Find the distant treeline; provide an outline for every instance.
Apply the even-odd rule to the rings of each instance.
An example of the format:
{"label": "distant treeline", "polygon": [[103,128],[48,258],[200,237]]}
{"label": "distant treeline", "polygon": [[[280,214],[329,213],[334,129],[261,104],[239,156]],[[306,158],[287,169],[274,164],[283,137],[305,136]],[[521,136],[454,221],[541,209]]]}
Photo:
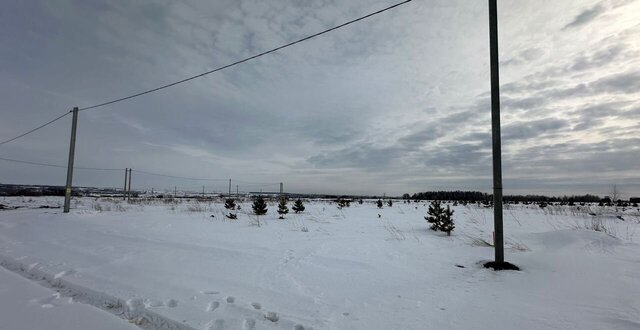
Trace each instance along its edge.
{"label": "distant treeline", "polygon": [[[415,200],[446,200],[469,201],[487,201],[492,199],[492,195],[476,191],[431,191],[427,192],[422,192],[416,193],[410,196],[410,199]],[[409,199],[409,194],[404,194],[403,197],[405,199]]]}
{"label": "distant treeline", "polygon": [[[421,200],[443,200],[460,201],[477,202],[490,201],[493,199],[493,195],[476,191],[461,191],[436,191],[420,192],[412,195],[406,194],[402,195],[404,199]],[[556,197],[552,196],[552,197],[541,195],[507,195],[503,196],[503,200],[509,202],[573,202],[578,203],[609,202],[609,197],[601,198],[598,196],[586,194],[587,195],[577,195]]]}
{"label": "distant treeline", "polygon": [[[64,196],[65,192],[65,187],[61,186],[24,185],[10,184],[0,184],[0,196],[26,196],[30,197],[45,196]],[[72,194],[74,196],[101,195],[111,195],[121,193],[112,188],[102,188],[80,187],[74,187]]]}

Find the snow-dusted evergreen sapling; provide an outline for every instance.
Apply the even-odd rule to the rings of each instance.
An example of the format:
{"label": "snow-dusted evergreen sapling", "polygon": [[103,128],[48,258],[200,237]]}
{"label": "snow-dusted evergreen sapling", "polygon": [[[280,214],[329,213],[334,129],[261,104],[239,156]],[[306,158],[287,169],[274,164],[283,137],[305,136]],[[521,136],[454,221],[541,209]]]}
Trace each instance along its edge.
{"label": "snow-dusted evergreen sapling", "polygon": [[393,205],[393,203],[391,199],[389,199],[387,203],[389,207],[392,207]]}
{"label": "snow-dusted evergreen sapling", "polygon": [[277,211],[279,215],[280,213],[279,219],[284,219],[284,215],[288,213],[289,210],[286,204],[287,204],[287,201],[284,197],[280,199],[278,206],[278,210]]}
{"label": "snow-dusted evergreen sapling", "polygon": [[[225,201],[224,207],[229,210],[235,210],[236,207],[235,200],[231,198],[227,199]],[[225,216],[230,219],[237,219],[237,214],[230,212],[229,213],[229,214]]]}
{"label": "snow-dusted evergreen sapling", "polygon": [[428,216],[424,217],[431,225],[431,229],[435,231],[436,230],[438,230],[440,221],[443,213],[444,211],[439,200],[435,200],[433,201],[432,201],[428,209]]}
{"label": "snow-dusted evergreen sapling", "polygon": [[293,207],[292,208],[295,213],[299,213],[304,211],[305,209],[305,208],[301,199],[297,199],[295,202]]}
{"label": "snow-dusted evergreen sapling", "polygon": [[260,195],[253,203],[252,208],[254,212],[254,214],[259,215],[263,215],[267,213],[267,205],[263,198]]}
{"label": "snow-dusted evergreen sapling", "polygon": [[378,208],[383,208],[383,204],[382,200],[379,199],[376,203]]}
{"label": "snow-dusted evergreen sapling", "polygon": [[454,212],[453,209],[452,211],[448,205],[442,214],[442,216],[438,226],[441,231],[447,232],[448,236],[452,235],[451,234],[451,230],[452,232],[455,227],[454,222],[452,216]]}

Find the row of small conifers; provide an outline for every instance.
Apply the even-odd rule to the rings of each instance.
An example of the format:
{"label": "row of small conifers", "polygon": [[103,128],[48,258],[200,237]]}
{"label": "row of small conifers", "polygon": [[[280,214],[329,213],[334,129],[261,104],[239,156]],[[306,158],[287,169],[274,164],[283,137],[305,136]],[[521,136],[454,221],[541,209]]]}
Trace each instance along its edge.
{"label": "row of small conifers", "polygon": [[[257,197],[253,202],[252,207],[254,215],[263,215],[267,213],[267,204],[262,197]],[[229,214],[225,216],[230,219],[237,219],[237,215],[234,211],[241,209],[241,206],[236,204],[235,200],[231,198],[225,200],[225,204],[224,207],[229,210]],[[284,219],[284,215],[289,214],[289,209],[287,205],[288,201],[286,198],[280,198],[277,211],[280,219]],[[296,213],[304,212],[305,208],[301,199],[297,199],[292,207],[293,211]]]}
{"label": "row of small conifers", "polygon": [[[446,232],[449,236],[455,227],[453,217],[454,212],[448,205],[444,209],[440,201],[434,200],[429,206],[427,214],[424,218],[429,223],[432,230]],[[225,201],[224,207],[230,212],[225,216],[230,219],[237,219],[237,215],[236,211],[242,208],[233,198],[228,198]],[[258,216],[266,214],[268,210],[266,201],[261,197],[257,197],[253,202],[252,207],[253,213]],[[279,199],[278,207],[277,211],[279,215],[279,219],[284,219],[284,216],[289,213],[289,209],[287,205],[288,201],[285,197]],[[301,199],[296,199],[291,209],[297,214],[304,211],[305,207]],[[351,200],[337,199],[338,208],[349,207]],[[379,199],[376,203],[378,208],[382,208],[383,202]],[[393,205],[391,200],[388,200],[387,204],[390,208]],[[358,200],[359,205],[363,203],[363,200]]]}

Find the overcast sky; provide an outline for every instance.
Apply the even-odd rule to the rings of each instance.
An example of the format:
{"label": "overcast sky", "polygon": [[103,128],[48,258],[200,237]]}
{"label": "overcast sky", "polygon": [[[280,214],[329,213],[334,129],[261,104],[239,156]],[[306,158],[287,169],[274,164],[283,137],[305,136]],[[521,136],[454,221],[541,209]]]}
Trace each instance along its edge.
{"label": "overcast sky", "polygon": [[[487,1],[415,0],[403,6],[348,27],[233,68],[159,92],[79,114],[76,166],[123,168],[180,176],[239,180],[258,183],[284,182],[286,191],[339,193],[396,194],[429,190],[456,189],[491,191],[490,87]],[[395,3],[388,0],[315,1],[308,0],[124,1],[96,1],[78,0],[32,1],[8,0],[0,12],[0,140],[8,139],[76,107],[89,106],[194,75],[294,40]],[[640,193],[640,1],[615,0],[583,1],[499,0],[504,193],[589,193],[606,195],[613,183],[628,196]],[[53,125],[0,147],[0,157],[66,165],[71,115]],[[0,161],[0,183],[64,184],[66,170]],[[133,188],[225,189],[228,182],[176,180],[134,172]],[[124,172],[77,171],[73,184],[122,187]],[[240,190],[256,190],[260,187],[239,182]]]}

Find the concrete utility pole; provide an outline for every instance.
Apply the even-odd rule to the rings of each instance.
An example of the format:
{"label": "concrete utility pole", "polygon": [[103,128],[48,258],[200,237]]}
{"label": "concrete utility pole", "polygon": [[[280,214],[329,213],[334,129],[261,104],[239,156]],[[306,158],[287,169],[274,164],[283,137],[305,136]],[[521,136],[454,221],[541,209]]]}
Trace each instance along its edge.
{"label": "concrete utility pole", "polygon": [[128,168],[125,168],[125,179],[123,191],[123,200],[126,199],[127,189],[128,173]]}
{"label": "concrete utility pole", "polygon": [[495,251],[495,264],[499,266],[504,263],[503,228],[503,212],[502,197],[503,193],[502,180],[501,155],[500,104],[499,77],[498,29],[497,0],[489,0],[490,46],[491,95],[492,140],[493,162],[493,191],[494,213]]}
{"label": "concrete utility pole", "polygon": [[68,213],[70,208],[70,202],[72,190],[73,169],[74,163],[75,144],[76,138],[77,121],[78,113],[78,108],[74,106],[73,110],[72,127],[71,133],[69,154],[65,193],[64,209],[64,213]]}
{"label": "concrete utility pole", "polygon": [[281,181],[280,186],[280,195],[284,194],[283,193],[283,184]]}
{"label": "concrete utility pole", "polygon": [[203,184],[202,194],[202,198],[204,198],[205,194],[205,187]]}
{"label": "concrete utility pole", "polygon": [[133,169],[129,168],[128,185],[127,200],[129,200],[131,193],[131,184],[132,174],[132,170]]}
{"label": "concrete utility pole", "polygon": [[236,197],[240,196],[239,195],[239,188],[237,184],[236,186]]}
{"label": "concrete utility pole", "polygon": [[232,182],[231,184],[231,179],[229,179],[229,196],[231,196],[231,186]]}

